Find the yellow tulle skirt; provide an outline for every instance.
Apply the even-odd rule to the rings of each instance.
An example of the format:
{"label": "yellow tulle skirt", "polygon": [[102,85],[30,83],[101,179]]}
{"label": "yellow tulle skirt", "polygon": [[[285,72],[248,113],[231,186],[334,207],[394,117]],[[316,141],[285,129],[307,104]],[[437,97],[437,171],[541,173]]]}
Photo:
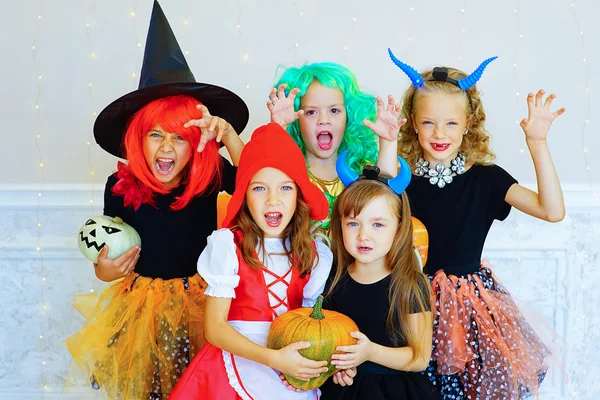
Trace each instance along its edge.
{"label": "yellow tulle skirt", "polygon": [[206,282],[198,275],[170,280],[154,279],[132,274],[109,287],[100,294],[80,295],[75,297],[73,305],[87,320],[82,329],[66,340],[67,347],[73,358],[73,364],[65,385],[66,389],[75,384],[76,374],[87,374],[87,383],[102,392],[105,398],[112,399],[142,400],[166,399],[189,363],[205,343],[203,327]]}

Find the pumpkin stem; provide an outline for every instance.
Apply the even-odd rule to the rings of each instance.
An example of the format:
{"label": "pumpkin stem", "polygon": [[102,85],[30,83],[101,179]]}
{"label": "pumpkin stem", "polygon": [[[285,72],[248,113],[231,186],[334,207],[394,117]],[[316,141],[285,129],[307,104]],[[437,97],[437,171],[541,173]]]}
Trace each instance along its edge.
{"label": "pumpkin stem", "polygon": [[120,224],[123,222],[122,218],[118,217],[114,217],[113,219],[113,223]]}
{"label": "pumpkin stem", "polygon": [[319,296],[314,306],[313,311],[310,315],[310,318],[314,319],[321,320],[325,318],[322,312],[322,311],[323,295]]}

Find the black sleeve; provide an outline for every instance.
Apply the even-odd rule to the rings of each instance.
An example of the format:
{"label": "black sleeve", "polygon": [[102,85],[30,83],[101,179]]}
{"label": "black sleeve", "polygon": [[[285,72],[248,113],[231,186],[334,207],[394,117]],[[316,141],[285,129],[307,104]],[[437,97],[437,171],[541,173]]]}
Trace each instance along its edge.
{"label": "black sleeve", "polygon": [[223,162],[221,188],[219,189],[233,195],[235,188],[236,175],[237,171],[237,167],[233,166],[226,158],[221,157]]}
{"label": "black sleeve", "polygon": [[118,216],[123,218],[124,214],[123,196],[116,195],[112,193],[112,187],[116,184],[118,180],[114,174],[108,177],[104,193],[104,208],[103,215],[114,217]]}
{"label": "black sleeve", "polygon": [[431,311],[431,286],[429,281],[427,277],[423,273],[419,277],[418,288],[419,288],[418,292],[413,292],[411,296],[410,313],[419,313],[424,312],[422,311],[420,301],[424,307],[424,311]]}
{"label": "black sleeve", "polygon": [[489,167],[489,181],[491,185],[489,206],[488,211],[492,219],[496,219],[501,221],[507,218],[511,210],[511,205],[505,202],[506,194],[512,185],[518,183],[516,179],[509,174],[509,173],[499,166],[495,165]]}

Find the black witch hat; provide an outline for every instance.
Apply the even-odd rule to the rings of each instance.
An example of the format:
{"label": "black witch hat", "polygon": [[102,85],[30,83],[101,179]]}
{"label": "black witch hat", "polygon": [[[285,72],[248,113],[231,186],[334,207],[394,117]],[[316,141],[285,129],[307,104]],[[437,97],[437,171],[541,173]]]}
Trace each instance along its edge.
{"label": "black witch hat", "polygon": [[128,123],[131,117],[147,104],[154,100],[168,96],[181,94],[190,96],[198,100],[208,108],[212,115],[218,116],[229,122],[238,134],[242,132],[249,120],[249,111],[244,101],[236,94],[224,88],[214,85],[196,82],[166,18],[158,2],[154,1],[150,24],[146,42],[143,62],[138,90],[125,95],[108,105],[98,116],[94,125],[94,134],[96,141],[103,149],[116,156],[123,157],[122,141]]}

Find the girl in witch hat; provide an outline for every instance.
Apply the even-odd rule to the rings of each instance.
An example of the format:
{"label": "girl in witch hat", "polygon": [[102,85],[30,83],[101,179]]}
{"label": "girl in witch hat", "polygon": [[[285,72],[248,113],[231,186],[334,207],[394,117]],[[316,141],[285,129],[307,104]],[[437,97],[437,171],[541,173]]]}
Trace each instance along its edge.
{"label": "girl in witch hat", "polygon": [[323,289],[331,268],[332,254],[328,247],[320,241],[312,241],[310,233],[311,219],[320,220],[327,216],[328,204],[324,195],[309,179],[301,151],[282,127],[274,122],[257,129],[243,151],[239,166],[235,191],[228,206],[227,215],[223,223],[224,228],[213,233],[198,261],[198,271],[208,282],[205,326],[208,343],[200,351],[182,376],[171,396],[170,400],[249,400],[293,399],[300,400],[318,399],[318,390],[296,392],[288,390],[279,377],[279,371],[303,380],[307,380],[327,371],[327,361],[312,361],[301,356],[297,351],[309,347],[309,343],[297,342],[278,350],[267,349],[266,345],[269,328],[274,318],[291,309],[302,307],[312,307]]}
{"label": "girl in witch hat", "polygon": [[217,194],[222,190],[233,193],[237,169],[217,153],[220,140],[227,148],[235,165],[244,147],[237,133],[243,131],[248,119],[248,110],[242,99],[228,90],[211,84],[197,83],[188,66],[159,3],[154,3],[145,51],[139,89],[120,98],[106,107],[95,121],[94,134],[99,145],[109,153],[127,159],[127,164],[118,162],[118,172],[108,177],[104,197],[104,214],[122,219],[137,230],[142,240],[142,248],[134,247],[118,258],[108,259],[108,247],[103,248],[94,267],[97,278],[107,282],[122,278],[99,295],[78,296],[74,304],[88,320],[83,328],[67,340],[67,346],[75,363],[87,374],[92,387],[100,389],[107,398],[135,400],[166,399],[189,362],[204,343],[204,292],[206,284],[196,271],[197,260],[217,222]]}
{"label": "girl in witch hat", "polygon": [[416,165],[414,176],[407,190],[414,216],[423,221],[430,235],[429,259],[424,271],[429,275],[433,288],[435,312],[432,361],[429,374],[446,399],[500,400],[525,398],[537,393],[548,368],[547,361],[550,351],[524,317],[507,291],[496,278],[487,262],[480,260],[486,236],[494,220],[505,220],[513,206],[530,215],[551,222],[563,220],[565,209],[560,185],[546,141],[552,121],[564,112],[564,107],[554,112],[549,109],[555,96],[551,95],[544,100],[544,90],[527,96],[529,115],[521,123],[538,177],[539,194],[523,187],[501,167],[491,164],[494,156],[489,147],[489,137],[484,127],[485,117],[480,94],[475,85],[488,65],[495,57],[486,60],[470,75],[453,68],[437,68],[420,73],[398,59],[389,51],[391,59],[413,82],[404,94],[403,112],[408,121],[401,130],[398,154]]}

